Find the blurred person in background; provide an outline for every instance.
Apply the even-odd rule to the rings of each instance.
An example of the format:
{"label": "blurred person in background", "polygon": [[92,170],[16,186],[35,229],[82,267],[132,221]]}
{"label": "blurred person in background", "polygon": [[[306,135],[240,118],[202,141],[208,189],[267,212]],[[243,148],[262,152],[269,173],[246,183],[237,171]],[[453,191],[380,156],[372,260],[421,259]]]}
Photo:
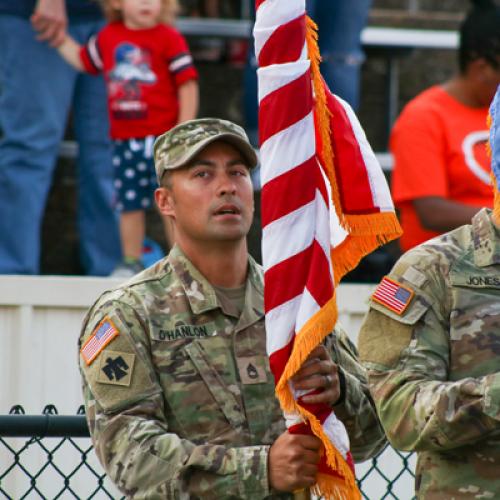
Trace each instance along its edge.
{"label": "blurred person in background", "polygon": [[392,194],[399,212],[404,233],[400,241],[401,250],[405,251],[437,235],[469,222],[472,216],[482,207],[491,207],[493,202],[490,184],[490,163],[484,146],[488,136],[486,121],[489,106],[500,81],[500,7],[491,0],[474,0],[472,9],[460,27],[460,43],[458,55],[459,72],[443,84],[433,86],[416,97],[406,105],[394,127],[390,138],[390,149],[394,156],[395,165],[392,180]]}
{"label": "blurred person in background", "polygon": [[104,83],[102,79],[79,74],[65,63],[44,41],[59,44],[67,29],[75,39],[82,43],[102,24],[102,14],[97,4],[89,0],[0,0],[0,128],[3,135],[0,141],[0,274],[38,274],[40,269],[40,230],[47,198],[70,108],[73,112],[75,134],[79,146],[78,165],[78,223],[81,266],[88,275],[108,275],[120,259],[120,242],[116,215],[112,207],[113,187],[113,172]]}
{"label": "blurred person in background", "polygon": [[[157,186],[153,157],[153,144],[156,136],[178,124],[195,117],[198,110],[198,93],[197,74],[185,39],[171,24],[178,4],[172,0],[102,0],[102,6],[109,22],[83,45],[66,33],[60,43],[53,43],[63,58],[76,69],[94,74],[103,73],[106,80],[115,172],[115,184],[117,195],[117,207],[120,213],[120,230],[123,258],[110,276],[124,278],[132,276],[144,268],[141,260],[146,227],[146,210],[152,206],[153,194]],[[166,238],[169,246],[173,245],[174,235],[168,219],[164,218]]]}
{"label": "blurred person in background", "polygon": [[322,59],[321,72],[327,83],[334,93],[349,103],[354,110],[358,110],[359,104],[360,75],[361,66],[365,59],[361,42],[361,33],[366,25],[372,0],[306,0],[306,6],[308,14],[318,25],[319,39],[319,45]]}

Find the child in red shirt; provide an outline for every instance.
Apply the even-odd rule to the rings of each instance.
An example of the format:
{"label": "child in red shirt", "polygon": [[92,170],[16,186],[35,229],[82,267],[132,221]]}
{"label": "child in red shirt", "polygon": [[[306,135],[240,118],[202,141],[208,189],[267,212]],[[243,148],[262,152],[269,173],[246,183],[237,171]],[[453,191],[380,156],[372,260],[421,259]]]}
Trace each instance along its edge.
{"label": "child in red shirt", "polygon": [[[154,138],[178,124],[196,117],[198,106],[198,94],[197,75],[186,41],[177,30],[165,23],[172,15],[172,0],[103,0],[103,6],[110,22],[87,42],[86,46],[81,46],[68,35],[57,48],[61,55],[78,70],[96,74],[102,72],[106,79],[111,132],[114,146],[115,182],[117,193],[117,207],[120,212],[120,228],[124,260],[112,275],[123,277],[130,276],[141,270],[140,260],[145,232],[145,210],[151,206],[154,191],[157,185],[152,152]],[[172,236],[165,220],[167,238],[172,244]]]}

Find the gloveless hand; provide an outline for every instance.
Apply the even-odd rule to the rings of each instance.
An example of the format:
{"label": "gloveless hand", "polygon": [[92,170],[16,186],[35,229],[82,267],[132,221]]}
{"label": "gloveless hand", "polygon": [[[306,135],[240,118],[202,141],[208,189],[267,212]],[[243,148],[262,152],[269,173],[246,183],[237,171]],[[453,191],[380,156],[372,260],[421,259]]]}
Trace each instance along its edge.
{"label": "gloveless hand", "polygon": [[66,34],[67,22],[66,8],[64,0],[38,0],[35,8],[30,20],[33,27],[38,33],[37,39],[48,43],[54,47],[59,46],[64,40]]}
{"label": "gloveless hand", "polygon": [[313,404],[324,403],[331,406],[337,403],[341,394],[340,379],[339,381],[338,367],[331,359],[329,353],[323,345],[318,345],[310,354],[299,371],[291,379],[296,390],[302,390],[309,391],[320,390],[318,394],[306,395],[301,398],[303,402]]}
{"label": "gloveless hand", "polygon": [[298,489],[307,488],[313,486],[316,482],[316,478],[320,456],[321,441],[315,436],[296,434],[291,434],[287,430],[279,436],[270,448],[268,460],[268,471],[269,483],[271,487],[278,490],[291,492]]}

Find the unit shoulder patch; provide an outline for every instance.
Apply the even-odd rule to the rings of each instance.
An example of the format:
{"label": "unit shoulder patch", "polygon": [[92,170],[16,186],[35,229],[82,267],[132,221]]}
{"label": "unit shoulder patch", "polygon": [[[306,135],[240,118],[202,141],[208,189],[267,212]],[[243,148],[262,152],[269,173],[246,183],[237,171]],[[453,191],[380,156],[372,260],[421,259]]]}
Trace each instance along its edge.
{"label": "unit shoulder patch", "polygon": [[135,354],[129,353],[106,350],[104,354],[101,356],[99,374],[97,380],[100,383],[126,386],[126,387],[130,386],[133,369],[134,368]]}
{"label": "unit shoulder patch", "polygon": [[385,276],[375,290],[372,296],[372,300],[384,306],[398,315],[402,315],[407,308],[415,294],[414,291],[409,288],[386,276]]}
{"label": "unit shoulder patch", "polygon": [[99,354],[115,337],[119,335],[119,331],[113,322],[109,317],[105,317],[95,328],[92,334],[82,346],[80,352],[87,365],[90,365],[96,358]]}

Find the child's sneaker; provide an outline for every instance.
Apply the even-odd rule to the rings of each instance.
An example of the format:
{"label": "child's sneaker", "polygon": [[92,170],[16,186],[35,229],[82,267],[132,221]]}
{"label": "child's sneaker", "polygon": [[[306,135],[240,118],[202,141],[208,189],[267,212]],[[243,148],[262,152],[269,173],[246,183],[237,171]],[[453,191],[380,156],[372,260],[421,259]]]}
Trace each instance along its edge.
{"label": "child's sneaker", "polygon": [[117,278],[129,278],[142,271],[144,267],[140,260],[136,259],[128,259],[126,258],[119,264],[117,266],[110,275],[110,277]]}

